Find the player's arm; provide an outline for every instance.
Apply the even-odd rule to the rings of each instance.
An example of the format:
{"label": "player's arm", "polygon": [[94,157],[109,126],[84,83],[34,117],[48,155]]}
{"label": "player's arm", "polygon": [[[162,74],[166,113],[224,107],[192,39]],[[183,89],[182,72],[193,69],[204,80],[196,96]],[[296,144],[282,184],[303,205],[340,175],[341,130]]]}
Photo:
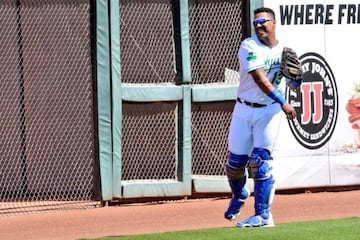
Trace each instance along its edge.
{"label": "player's arm", "polygon": [[280,92],[276,89],[274,87],[271,83],[266,76],[266,75],[263,68],[260,68],[250,72],[251,75],[253,79],[257,85],[264,93],[275,101],[280,104],[283,111],[286,115],[289,120],[294,119],[296,116],[296,112],[294,108],[288,103],[286,101]]}
{"label": "player's arm", "polygon": [[262,91],[267,95],[269,95],[271,91],[275,90],[274,86],[271,83],[266,76],[266,75],[263,68],[258,68],[258,69],[251,71],[250,74],[255,82]]}

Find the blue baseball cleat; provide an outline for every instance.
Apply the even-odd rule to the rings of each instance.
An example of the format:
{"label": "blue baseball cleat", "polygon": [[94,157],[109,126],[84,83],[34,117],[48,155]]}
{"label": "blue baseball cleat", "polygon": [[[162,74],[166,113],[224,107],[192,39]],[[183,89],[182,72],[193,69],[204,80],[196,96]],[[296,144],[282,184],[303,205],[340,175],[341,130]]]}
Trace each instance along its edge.
{"label": "blue baseball cleat", "polygon": [[237,227],[242,228],[246,228],[265,227],[275,227],[275,223],[274,222],[271,214],[270,212],[267,219],[264,218],[260,215],[255,215],[243,221],[237,223],[236,226]]}
{"label": "blue baseball cleat", "polygon": [[244,206],[245,202],[248,198],[250,195],[250,193],[248,189],[247,188],[243,188],[242,193],[242,198],[240,198],[238,199],[233,197],[230,201],[229,206],[227,210],[224,214],[224,218],[230,221],[234,220],[238,217],[240,213],[240,209]]}
{"label": "blue baseball cleat", "polygon": [[226,219],[230,221],[234,220],[238,217],[240,213],[240,209],[244,204],[244,202],[240,201],[237,199],[232,198],[230,202],[229,206],[227,210],[224,214],[225,219]]}

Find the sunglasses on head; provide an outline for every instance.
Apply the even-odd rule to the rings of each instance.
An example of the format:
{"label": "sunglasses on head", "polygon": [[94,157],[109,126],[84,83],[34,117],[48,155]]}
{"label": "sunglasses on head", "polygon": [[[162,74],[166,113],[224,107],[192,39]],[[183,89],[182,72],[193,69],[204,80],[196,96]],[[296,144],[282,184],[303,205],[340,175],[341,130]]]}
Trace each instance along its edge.
{"label": "sunglasses on head", "polygon": [[262,25],[267,22],[270,21],[274,20],[273,19],[267,18],[258,18],[253,21],[253,26],[256,27],[258,23],[259,24]]}

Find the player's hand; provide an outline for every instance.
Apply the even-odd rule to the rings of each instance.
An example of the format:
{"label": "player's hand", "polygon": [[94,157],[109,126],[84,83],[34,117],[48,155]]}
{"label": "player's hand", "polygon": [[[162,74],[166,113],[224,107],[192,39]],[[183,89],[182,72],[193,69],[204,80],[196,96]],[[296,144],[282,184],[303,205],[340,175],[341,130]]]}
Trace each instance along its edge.
{"label": "player's hand", "polygon": [[293,120],[296,116],[296,112],[294,108],[290,104],[286,102],[286,103],[283,104],[282,107],[283,112],[285,113],[288,120]]}

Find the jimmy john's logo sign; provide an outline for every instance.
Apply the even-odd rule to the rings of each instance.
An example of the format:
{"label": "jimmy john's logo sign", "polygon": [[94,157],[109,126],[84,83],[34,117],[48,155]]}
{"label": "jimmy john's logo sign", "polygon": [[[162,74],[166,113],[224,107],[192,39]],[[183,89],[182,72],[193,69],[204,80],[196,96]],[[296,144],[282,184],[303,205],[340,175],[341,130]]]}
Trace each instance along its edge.
{"label": "jimmy john's logo sign", "polygon": [[328,142],[335,128],[338,114],[338,93],[334,76],[330,67],[323,57],[316,53],[306,53],[300,57],[303,71],[303,82],[298,91],[291,91],[287,88],[286,95],[289,102],[295,109],[297,113],[297,118],[292,121],[289,121],[290,128],[297,141],[304,147],[310,149],[318,149]]}

